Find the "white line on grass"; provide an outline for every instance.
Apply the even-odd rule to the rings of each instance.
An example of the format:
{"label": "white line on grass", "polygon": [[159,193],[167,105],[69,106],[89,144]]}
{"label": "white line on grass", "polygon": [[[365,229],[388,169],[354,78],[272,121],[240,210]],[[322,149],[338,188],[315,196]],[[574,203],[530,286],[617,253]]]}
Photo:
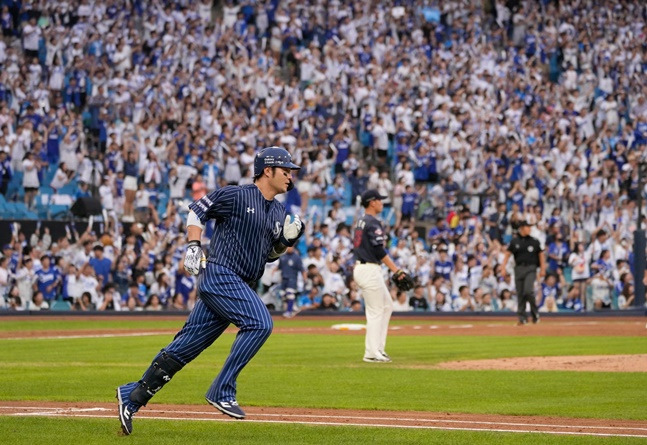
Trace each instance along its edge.
{"label": "white line on grass", "polygon": [[103,334],[72,335],[59,335],[51,336],[29,337],[13,337],[5,338],[2,340],[38,340],[61,339],[74,339],[97,338],[131,337],[160,335],[173,334],[170,330],[169,332],[147,332],[125,333]]}
{"label": "white line on grass", "polygon": [[[525,430],[480,428],[458,427],[428,426],[401,425],[381,424],[371,424],[336,422],[318,422],[298,421],[288,422],[277,420],[255,420],[247,419],[245,423],[266,423],[283,424],[290,423],[295,424],[310,425],[372,427],[415,429],[446,430],[489,432],[528,433],[562,435],[595,436],[604,437],[628,437],[647,438],[647,435],[622,434],[563,431],[547,431]],[[184,421],[188,420],[199,421],[234,422],[238,420],[225,418],[192,418],[163,416],[161,417],[139,417],[139,419],[164,420],[177,420]],[[101,415],[77,414],[55,413],[43,414],[50,417],[76,417],[99,418],[114,418],[117,416]],[[26,413],[22,414],[16,413],[15,416],[35,415],[33,413]],[[531,424],[523,426],[536,426]]]}
{"label": "white line on grass", "polygon": [[[444,419],[405,418],[398,418],[399,421],[411,422],[434,423],[476,424],[501,426],[542,427],[573,429],[621,429],[636,431],[647,431],[647,428],[639,427],[615,426],[571,425],[507,422],[481,421],[468,419],[466,420]],[[383,421],[394,420],[390,417],[368,416],[334,415],[294,414],[266,413],[250,413],[250,415],[261,417],[315,418],[336,419],[375,420]],[[40,407],[20,407],[0,406],[0,409],[12,409],[39,410],[44,412],[36,414],[56,415],[74,412],[101,411],[112,411],[111,409],[105,408],[51,408],[47,411],[42,411],[47,408]],[[200,415],[213,415],[214,411],[189,411],[193,414]],[[146,409],[145,413],[167,413],[169,410],[164,410]],[[14,414],[17,415],[36,415],[32,413]]]}

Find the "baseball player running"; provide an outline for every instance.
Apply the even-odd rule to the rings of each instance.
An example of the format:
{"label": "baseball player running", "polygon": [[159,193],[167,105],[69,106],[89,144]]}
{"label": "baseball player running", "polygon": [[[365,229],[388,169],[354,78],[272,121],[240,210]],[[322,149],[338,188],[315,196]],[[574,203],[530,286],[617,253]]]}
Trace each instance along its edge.
{"label": "baseball player running", "polygon": [[[254,163],[254,184],[243,186],[227,186],[214,191],[189,205],[190,210],[187,221],[188,245],[184,260],[184,267],[191,275],[197,275],[204,268],[198,279],[198,299],[185,324],[171,343],[159,352],[139,381],[125,384],[117,388],[119,418],[123,432],[127,435],[132,434],[132,416],[143,406],[181,369],[215,341],[231,323],[240,329],[224,365],[206,393],[206,401],[225,414],[242,420],[246,415],[236,401],[236,379],[241,371],[260,349],[271,333],[273,325],[269,312],[254,290],[255,282],[262,276],[266,262],[274,261],[303,234],[304,226],[299,217],[289,215],[275,197],[293,188],[292,171],[298,169],[285,149],[278,147],[270,147],[262,150],[256,155]],[[214,232],[206,258],[200,244],[201,236],[206,220],[216,220]]]}
{"label": "baseball player running", "polygon": [[355,227],[354,238],[354,252],[356,260],[353,276],[361,291],[365,304],[365,309],[367,322],[366,326],[365,349],[363,361],[373,363],[387,363],[392,361],[390,357],[385,351],[385,346],[389,323],[393,308],[393,302],[389,291],[382,275],[381,263],[385,264],[393,273],[392,280],[401,290],[408,291],[413,287],[413,281],[411,277],[397,267],[386,251],[384,246],[385,234],[381,222],[375,217],[383,211],[383,199],[387,198],[379,194],[378,190],[367,190],[361,197],[361,202],[365,210],[365,215],[359,219]]}

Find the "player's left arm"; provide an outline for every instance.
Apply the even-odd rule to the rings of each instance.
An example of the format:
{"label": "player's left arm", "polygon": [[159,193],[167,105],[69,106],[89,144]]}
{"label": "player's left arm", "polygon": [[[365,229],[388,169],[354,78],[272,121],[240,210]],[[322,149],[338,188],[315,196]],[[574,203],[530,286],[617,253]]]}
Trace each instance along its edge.
{"label": "player's left arm", "polygon": [[276,261],[282,255],[286,252],[288,246],[286,246],[279,242],[274,244],[272,249],[269,254],[267,259],[267,263]]}

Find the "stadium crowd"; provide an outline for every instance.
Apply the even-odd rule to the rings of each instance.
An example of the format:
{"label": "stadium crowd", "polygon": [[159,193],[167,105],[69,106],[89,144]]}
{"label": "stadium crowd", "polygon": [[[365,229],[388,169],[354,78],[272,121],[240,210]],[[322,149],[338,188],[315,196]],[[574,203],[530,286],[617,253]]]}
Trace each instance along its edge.
{"label": "stadium crowd", "polygon": [[647,3],[618,0],[528,1],[426,1],[342,2],[337,0],[289,1],[128,1],[1,0],[0,15],[0,191],[7,202],[20,200],[32,210],[40,203],[70,203],[81,197],[98,196],[105,212],[98,232],[92,223],[68,223],[66,235],[54,240],[45,228],[25,234],[17,223],[0,261],[0,305],[17,310],[47,308],[60,297],[79,310],[185,310],[195,302],[195,279],[182,270],[185,205],[219,186],[250,183],[255,151],[269,145],[285,146],[301,166],[294,191],[287,195],[286,206],[308,220],[307,235],[297,249],[268,266],[259,288],[266,301],[277,309],[293,293],[299,307],[326,310],[362,310],[361,296],[352,278],[352,222],[356,215],[355,198],[370,187],[388,196],[385,213],[392,257],[419,281],[411,295],[393,291],[396,311],[515,311],[514,278],[503,279],[500,266],[504,248],[521,220],[529,221],[547,252],[550,276],[537,287],[542,312],[627,307],[633,302],[632,240],[637,220],[638,168],[647,150]]}

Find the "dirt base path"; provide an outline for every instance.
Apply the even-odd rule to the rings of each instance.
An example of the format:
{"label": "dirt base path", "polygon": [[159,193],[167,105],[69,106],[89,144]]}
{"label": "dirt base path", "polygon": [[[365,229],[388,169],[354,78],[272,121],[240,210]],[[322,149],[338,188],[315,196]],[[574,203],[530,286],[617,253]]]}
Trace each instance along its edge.
{"label": "dirt base path", "polygon": [[[545,433],[550,434],[647,438],[647,421],[636,421],[601,419],[588,419],[553,417],[462,414],[422,412],[350,410],[290,408],[245,407],[248,416],[243,422],[344,426],[403,428],[524,433]],[[12,401],[0,401],[0,416],[25,416],[103,418],[115,419],[115,432],[120,432],[115,403],[79,403]],[[202,421],[239,422],[220,413],[206,405],[162,405],[152,404],[138,412],[135,421],[135,429],[137,422],[146,419],[181,421],[193,420]]]}

